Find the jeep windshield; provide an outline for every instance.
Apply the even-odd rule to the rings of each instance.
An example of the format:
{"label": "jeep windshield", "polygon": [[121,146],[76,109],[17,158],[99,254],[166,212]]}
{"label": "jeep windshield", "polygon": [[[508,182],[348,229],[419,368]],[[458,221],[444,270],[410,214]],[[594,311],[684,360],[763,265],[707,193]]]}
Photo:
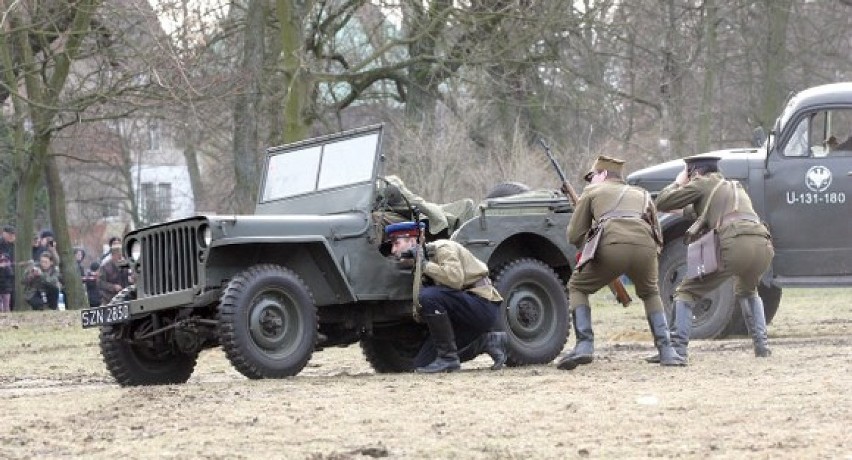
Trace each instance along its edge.
{"label": "jeep windshield", "polygon": [[382,125],[375,125],[338,134],[311,139],[268,149],[264,180],[261,186],[255,213],[263,215],[298,214],[320,215],[354,211],[369,212],[373,198],[382,136]]}
{"label": "jeep windshield", "polygon": [[374,132],[363,136],[344,139],[322,144],[311,145],[270,155],[268,159],[266,178],[262,195],[262,203],[300,195],[362,183],[369,183],[372,178],[379,133]]}

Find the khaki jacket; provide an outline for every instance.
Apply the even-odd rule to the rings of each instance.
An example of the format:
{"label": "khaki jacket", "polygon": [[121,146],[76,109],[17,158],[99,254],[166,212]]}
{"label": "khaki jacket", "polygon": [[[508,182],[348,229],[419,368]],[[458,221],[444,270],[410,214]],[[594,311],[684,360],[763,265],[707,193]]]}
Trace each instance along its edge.
{"label": "khaki jacket", "polygon": [[[659,211],[667,211],[685,208],[685,215],[697,218],[702,213],[713,190],[719,182],[725,180],[720,173],[712,173],[704,176],[697,176],[684,186],[673,183],[663,189],[658,196],[655,203]],[[717,223],[725,215],[734,211],[735,198],[732,190],[729,185],[724,184],[717,190],[709,209],[706,213],[703,224],[703,228],[708,229],[716,228]],[[769,230],[761,223],[740,220],[724,226],[720,230],[720,237],[743,235],[757,235],[769,237]],[[736,188],[737,212],[755,214],[750,198],[739,182],[734,181]]]}
{"label": "khaki jacket", "polygon": [[398,176],[390,175],[384,178],[391,184],[397,187],[402,195],[412,206],[416,206],[422,214],[424,214],[429,220],[429,233],[436,234],[448,227],[448,222],[444,211],[439,205],[427,201],[409,190]]}
{"label": "khaki jacket", "polygon": [[423,266],[423,273],[433,279],[435,283],[455,289],[465,290],[492,302],[499,302],[503,300],[497,290],[490,284],[478,287],[470,287],[484,277],[488,277],[489,271],[487,265],[478,259],[468,250],[457,242],[449,240],[438,240],[426,244],[426,252],[428,259]]}
{"label": "khaki jacket", "polygon": [[[627,186],[628,188],[615,211],[633,211],[641,213],[645,212],[643,205],[648,202],[648,221],[635,218],[623,218],[604,221],[604,232],[600,244],[630,244],[649,247],[660,247],[655,240],[653,232],[661,232],[656,216],[656,210],[650,199],[646,199],[646,193],[643,189],[632,186]],[[577,247],[581,247],[589,230],[600,218],[604,214],[612,210],[626,185],[622,179],[608,179],[603,182],[586,186],[579,198],[567,229],[567,237],[569,242]]]}

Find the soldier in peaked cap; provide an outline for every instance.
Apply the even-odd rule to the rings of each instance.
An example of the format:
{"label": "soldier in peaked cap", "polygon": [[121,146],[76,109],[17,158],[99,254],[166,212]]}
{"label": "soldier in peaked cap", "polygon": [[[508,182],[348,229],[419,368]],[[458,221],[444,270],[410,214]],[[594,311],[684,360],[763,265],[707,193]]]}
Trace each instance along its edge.
{"label": "soldier in peaked cap", "polygon": [[622,274],[626,274],[634,283],[638,297],[643,301],[648,323],[663,364],[668,366],[683,365],[684,361],[675,353],[671,346],[668,325],[657,285],[658,269],[658,254],[661,242],[659,224],[656,218],[656,211],[649,195],[645,190],[627,185],[622,178],[624,160],[600,156],[583,178],[591,184],[583,190],[567,228],[568,241],[577,247],[583,246],[589,235],[602,231],[595,256],[591,261],[576,269],[568,282],[569,298],[576,340],[575,348],[557,361],[558,369],[571,370],[581,364],[591,363],[594,355],[594,336],[591,323],[591,312],[588,296],[605,286]]}
{"label": "soldier in peaked cap", "polygon": [[429,328],[430,338],[423,346],[415,359],[416,371],[422,373],[452,372],[460,369],[460,362],[471,359],[484,352],[490,355],[494,362],[492,369],[496,370],[502,367],[506,360],[507,333],[498,331],[498,315],[502,298],[488,278],[489,269],[486,264],[479,260],[463,246],[452,240],[436,240],[425,245],[421,243],[425,227],[413,222],[402,222],[386,226],[385,230],[392,243],[391,253],[401,260],[411,260],[421,264],[422,274],[431,281],[430,285],[421,287],[417,300],[421,306],[420,314]]}
{"label": "soldier in peaked cap", "polygon": [[769,231],[755,213],[749,196],[738,182],[726,180],[719,170],[718,164],[720,157],[699,155],[685,158],[685,168],[679,173],[674,182],[662,190],[656,200],[656,207],[662,211],[684,209],[684,215],[700,219],[690,229],[687,239],[699,235],[705,230],[717,230],[721,248],[720,270],[699,278],[684,279],[676,289],[674,299],[674,325],[673,344],[677,353],[686,358],[693,317],[693,304],[733,276],[735,280],[735,293],[753,341],[755,357],[770,357],[763,303],[757,292],[758,282],[773,258],[774,252]]}

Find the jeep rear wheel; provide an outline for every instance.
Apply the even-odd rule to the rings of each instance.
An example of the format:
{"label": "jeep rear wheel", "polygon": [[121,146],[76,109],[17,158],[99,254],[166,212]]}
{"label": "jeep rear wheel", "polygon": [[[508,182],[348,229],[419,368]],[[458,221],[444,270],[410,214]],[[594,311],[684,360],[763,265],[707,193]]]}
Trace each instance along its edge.
{"label": "jeep rear wheel", "polygon": [[[727,335],[727,330],[730,324],[736,320],[738,310],[734,296],[733,279],[727,281],[718,288],[696,302],[693,309],[693,323],[690,338],[699,339],[721,338]],[[677,238],[666,245],[660,257],[659,272],[659,280],[660,292],[670,323],[672,318],[672,308],[675,291],[683,279],[686,272],[686,246],[681,238]]]}
{"label": "jeep rear wheel", "polygon": [[507,364],[511,366],[549,363],[558,355],[565,345],[568,335],[568,303],[562,283],[555,272],[547,265],[539,260],[526,258],[516,260],[504,266],[496,277],[495,286],[504,298],[501,308],[500,320],[504,330],[508,332]]}
{"label": "jeep rear wheel", "polygon": [[[182,353],[171,345],[170,335],[166,334],[165,340],[156,340],[152,337],[145,337],[153,328],[151,316],[127,323],[107,326],[100,328],[99,342],[102,356],[109,372],[121,386],[180,384],[189,380],[196,364],[197,353]],[[111,303],[131,298],[132,294],[128,289],[115,296]]]}
{"label": "jeep rear wheel", "polygon": [[235,369],[250,379],[271,378],[281,378],[298,374],[308,362],[313,352],[317,336],[317,322],[316,309],[311,293],[302,280],[291,270],[275,265],[257,265],[235,276],[224,291],[219,308],[219,340],[226,355]]}

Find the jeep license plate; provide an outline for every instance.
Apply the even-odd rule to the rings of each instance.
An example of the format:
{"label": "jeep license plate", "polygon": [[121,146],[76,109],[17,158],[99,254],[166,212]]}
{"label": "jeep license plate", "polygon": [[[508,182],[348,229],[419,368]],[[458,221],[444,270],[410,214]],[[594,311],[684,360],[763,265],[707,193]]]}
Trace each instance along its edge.
{"label": "jeep license plate", "polygon": [[130,319],[129,308],[129,302],[118,303],[118,304],[82,310],[81,314],[82,328],[88,328],[125,322]]}

